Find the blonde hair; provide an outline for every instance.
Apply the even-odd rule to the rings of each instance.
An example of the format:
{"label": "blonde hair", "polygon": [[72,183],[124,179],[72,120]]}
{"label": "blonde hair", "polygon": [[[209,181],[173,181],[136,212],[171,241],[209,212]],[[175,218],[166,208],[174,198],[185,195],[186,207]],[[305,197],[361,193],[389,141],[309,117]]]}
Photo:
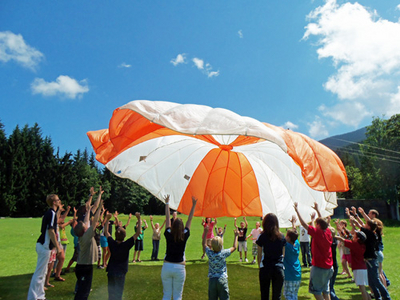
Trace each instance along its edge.
{"label": "blonde hair", "polygon": [[49,205],[47,206],[52,206],[54,201],[56,200],[54,199],[58,196],[55,194],[49,194],[48,196],[47,194],[46,203]]}
{"label": "blonde hair", "polygon": [[221,237],[217,236],[213,238],[211,242],[211,246],[213,251],[216,252],[220,252],[222,249],[223,243],[223,239],[222,241]]}

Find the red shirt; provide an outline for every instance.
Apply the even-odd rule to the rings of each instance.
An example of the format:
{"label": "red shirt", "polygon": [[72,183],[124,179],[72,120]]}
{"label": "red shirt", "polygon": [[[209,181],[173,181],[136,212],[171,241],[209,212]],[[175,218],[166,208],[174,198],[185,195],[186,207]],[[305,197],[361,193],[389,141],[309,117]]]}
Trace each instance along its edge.
{"label": "red shirt", "polygon": [[350,249],[351,260],[351,264],[352,270],[367,269],[364,259],[364,253],[367,247],[363,244],[359,244],[358,242],[354,242],[351,240],[345,240],[344,243],[345,246]]}
{"label": "red shirt", "polygon": [[331,252],[332,236],[331,232],[328,228],[325,230],[318,229],[312,226],[308,226],[308,233],[312,238],[311,248],[312,254],[312,265],[318,267],[326,269],[330,269],[333,265],[332,250]]}

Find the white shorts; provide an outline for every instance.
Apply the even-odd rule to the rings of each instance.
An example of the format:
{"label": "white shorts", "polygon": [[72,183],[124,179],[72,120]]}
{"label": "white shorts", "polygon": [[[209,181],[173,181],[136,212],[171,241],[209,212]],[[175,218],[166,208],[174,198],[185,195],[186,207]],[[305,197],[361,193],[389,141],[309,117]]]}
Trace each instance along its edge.
{"label": "white shorts", "polygon": [[239,252],[243,251],[247,251],[247,241],[239,241],[238,244],[238,250]]}
{"label": "white shorts", "polygon": [[363,286],[361,285],[368,286],[368,274],[367,269],[356,269],[358,270],[353,270],[354,280],[356,285],[359,286]]}

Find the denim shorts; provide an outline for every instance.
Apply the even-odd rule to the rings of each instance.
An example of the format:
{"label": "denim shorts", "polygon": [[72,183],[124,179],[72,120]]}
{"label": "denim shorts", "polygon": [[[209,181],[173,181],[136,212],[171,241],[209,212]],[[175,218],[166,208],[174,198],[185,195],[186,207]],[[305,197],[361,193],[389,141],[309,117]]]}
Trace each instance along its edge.
{"label": "denim shorts", "polygon": [[330,290],[329,289],[329,282],[333,274],[333,268],[327,269],[321,268],[314,266],[312,266],[310,270],[309,292],[316,295],[320,295],[323,293],[325,294],[329,294]]}
{"label": "denim shorts", "polygon": [[377,261],[378,263],[382,263],[384,258],[383,252],[381,251],[376,251],[377,257]]}

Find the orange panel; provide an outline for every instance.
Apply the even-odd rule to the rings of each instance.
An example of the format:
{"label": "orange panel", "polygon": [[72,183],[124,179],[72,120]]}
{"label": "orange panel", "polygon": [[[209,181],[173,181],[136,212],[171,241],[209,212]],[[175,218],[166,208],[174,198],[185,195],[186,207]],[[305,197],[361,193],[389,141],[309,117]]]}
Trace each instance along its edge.
{"label": "orange panel", "polygon": [[330,149],[324,145],[302,134],[264,123],[268,127],[278,132],[285,141],[288,148],[288,153],[301,168],[303,177],[308,185],[313,189],[318,191],[341,192],[349,190],[347,175],[343,164],[338,156]]}
{"label": "orange panel", "polygon": [[118,155],[127,149],[138,144],[148,140],[162,136],[175,135],[182,135],[189,136],[217,145],[219,145],[211,135],[197,135],[195,136],[183,134],[161,126],[150,121],[134,111],[127,109],[121,109],[117,108],[114,112],[109,124],[109,129],[87,132],[88,136],[96,153],[96,159],[103,164],[106,164]]}
{"label": "orange panel", "polygon": [[185,214],[189,214],[192,203],[191,198],[193,194],[199,199],[196,207],[195,216],[202,216],[216,217],[227,216],[262,216],[262,210],[256,177],[248,161],[243,154],[230,151],[222,150],[218,148],[212,150],[207,154],[194,173],[177,210]]}

